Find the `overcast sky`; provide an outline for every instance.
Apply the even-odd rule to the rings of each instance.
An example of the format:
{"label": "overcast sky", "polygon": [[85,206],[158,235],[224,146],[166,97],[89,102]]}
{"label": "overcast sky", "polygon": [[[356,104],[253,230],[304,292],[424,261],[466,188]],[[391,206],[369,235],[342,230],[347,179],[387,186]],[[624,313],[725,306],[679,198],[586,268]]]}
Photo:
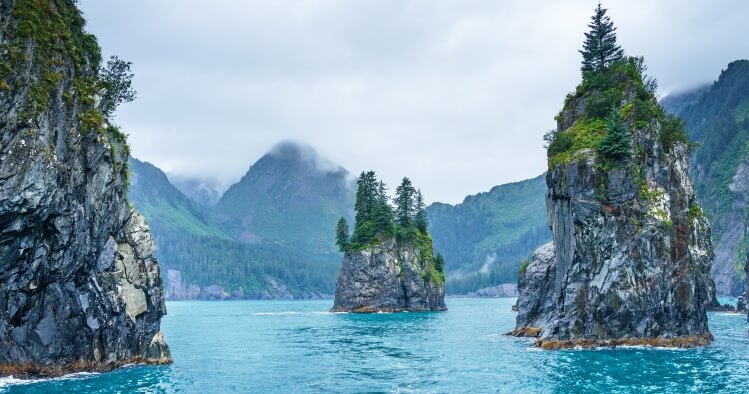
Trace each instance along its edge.
{"label": "overcast sky", "polygon": [[[250,165],[282,139],[309,143],[322,155],[356,173],[372,168],[393,187],[403,175],[409,176],[430,201],[459,202],[467,195],[489,190],[494,185],[535,177],[547,168],[542,135],[552,127],[565,95],[579,83],[579,51],[596,1],[350,0],[287,1],[193,0],[81,0],[80,5],[88,22],[88,31],[97,35],[106,56],[114,54],[133,62],[138,100],[122,105],[115,120],[129,134],[134,157],[151,162],[171,174],[216,180],[223,188],[238,180]],[[650,74],[659,80],[661,95],[714,80],[731,60],[749,57],[749,1],[605,1],[618,31],[619,41],[629,55],[644,55]]]}

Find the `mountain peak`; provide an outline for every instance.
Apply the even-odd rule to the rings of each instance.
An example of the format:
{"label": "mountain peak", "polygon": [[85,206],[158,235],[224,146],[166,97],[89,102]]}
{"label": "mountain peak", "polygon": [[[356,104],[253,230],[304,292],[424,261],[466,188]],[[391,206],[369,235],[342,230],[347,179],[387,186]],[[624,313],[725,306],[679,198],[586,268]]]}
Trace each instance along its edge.
{"label": "mountain peak", "polygon": [[319,154],[312,146],[301,142],[286,140],[278,143],[266,154],[257,162],[259,163],[264,160],[273,159],[285,162],[304,164],[308,164],[310,169],[314,169],[323,173],[338,173],[342,172],[347,173],[346,169]]}

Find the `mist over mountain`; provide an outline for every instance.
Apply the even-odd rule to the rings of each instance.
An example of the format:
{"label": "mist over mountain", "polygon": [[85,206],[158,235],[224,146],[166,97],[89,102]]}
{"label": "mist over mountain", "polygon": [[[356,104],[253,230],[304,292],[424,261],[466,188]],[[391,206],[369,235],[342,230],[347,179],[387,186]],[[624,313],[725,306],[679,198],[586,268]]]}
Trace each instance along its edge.
{"label": "mist over mountain", "polygon": [[132,159],[129,166],[131,173],[131,186],[129,190],[129,199],[144,215],[150,224],[158,247],[157,254],[163,265],[167,299],[310,298],[322,297],[332,294],[337,266],[335,260],[272,244],[247,244],[232,237],[217,222],[211,210],[189,199],[173,185],[162,171],[151,164]]}
{"label": "mist over mountain", "polygon": [[[268,298],[307,297],[332,293],[340,256],[336,247],[333,230],[340,216],[351,220],[354,203],[354,179],[347,170],[322,157],[311,147],[299,143],[285,142],[279,144],[253,164],[243,178],[227,190],[214,207],[199,203],[175,187],[174,181],[153,165],[133,159],[130,164],[132,179],[130,199],[143,213],[152,225],[161,260],[167,272],[167,295],[171,298]],[[443,253],[447,259],[448,291],[453,294],[462,294],[486,287],[515,281],[519,265],[536,246],[548,240],[549,233],[544,212],[545,185],[543,175],[533,179],[496,187],[488,192],[466,197],[460,205],[434,203],[427,208],[435,248]],[[189,192],[201,188],[201,182],[182,178],[181,186]]]}
{"label": "mist over mountain", "polygon": [[338,256],[333,234],[336,223],[340,217],[351,218],[353,214],[354,192],[352,180],[348,171],[319,156],[311,147],[296,143],[285,142],[278,145],[254,163],[240,181],[230,187],[219,200],[214,209],[215,217],[233,237],[247,244],[270,243],[318,253]]}
{"label": "mist over mountain", "polygon": [[695,104],[709,90],[712,84],[706,83],[690,88],[670,93],[660,100],[660,104],[669,112],[677,115],[683,111],[688,107]]}
{"label": "mist over mountain", "polygon": [[210,212],[187,197],[175,187],[161,170],[149,163],[130,158],[129,167],[131,174],[129,196],[130,201],[145,215],[155,234],[166,234],[170,233],[230,239],[226,234],[212,223]]}
{"label": "mist over mountain", "polygon": [[698,198],[711,223],[715,252],[712,274],[719,294],[736,295],[742,291],[747,247],[746,233],[749,186],[749,60],[739,60],[729,64],[713,84],[664,98],[662,102],[665,108],[683,119],[690,139],[696,145],[690,156],[690,174],[693,178]]}
{"label": "mist over mountain", "polygon": [[168,174],[169,181],[187,197],[201,205],[207,207],[211,207],[215,205],[221,197],[223,190],[218,183],[209,180],[193,178],[189,177],[171,174]]}

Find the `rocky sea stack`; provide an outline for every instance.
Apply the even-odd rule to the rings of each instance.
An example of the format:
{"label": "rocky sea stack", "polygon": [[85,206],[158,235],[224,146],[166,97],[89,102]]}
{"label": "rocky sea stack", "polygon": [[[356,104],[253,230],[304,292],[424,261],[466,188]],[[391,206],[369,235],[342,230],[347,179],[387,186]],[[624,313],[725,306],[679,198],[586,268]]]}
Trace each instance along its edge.
{"label": "rocky sea stack", "polygon": [[106,120],[118,103],[132,98],[127,71],[130,65],[115,59],[100,69],[101,57],[96,38],[83,31],[84,21],[72,0],[9,0],[0,5],[0,211],[0,376],[50,376],[79,371],[104,371],[129,363],[171,363],[170,353],[160,330],[160,319],[166,312],[159,271],[149,227],[126,200],[128,147],[124,135]]}
{"label": "rocky sea stack", "polygon": [[425,261],[418,247],[410,244],[400,245],[393,239],[359,251],[346,253],[337,279],[334,305],[331,311],[372,312],[425,311],[446,310],[444,299],[444,282],[430,276],[431,258]]}
{"label": "rocky sea stack", "polygon": [[[532,261],[520,270],[517,325],[513,335],[538,337],[536,345],[546,349],[616,345],[645,345],[687,347],[705,345],[712,340],[706,313],[709,307],[716,304],[714,284],[710,276],[713,254],[708,223],[695,197],[687,172],[688,143],[680,120],[666,115],[656,100],[655,82],[643,75],[644,68],[642,58],[626,58],[615,44],[612,25],[599,5],[584,52],[583,81],[567,99],[557,118],[558,128],[548,134],[547,211],[554,241],[538,249]],[[589,46],[592,38],[599,41]]]}
{"label": "rocky sea stack", "polygon": [[377,180],[374,172],[365,172],[359,177],[356,199],[356,221],[353,235],[349,237],[348,225],[344,217],[339,221],[337,229],[337,242],[344,256],[337,280],[333,312],[357,312],[362,313],[416,311],[435,311],[446,310],[444,299],[444,260],[441,255],[434,255],[431,237],[427,230],[427,220],[422,193],[414,188],[406,177],[396,190],[395,207],[391,207],[384,183]]}

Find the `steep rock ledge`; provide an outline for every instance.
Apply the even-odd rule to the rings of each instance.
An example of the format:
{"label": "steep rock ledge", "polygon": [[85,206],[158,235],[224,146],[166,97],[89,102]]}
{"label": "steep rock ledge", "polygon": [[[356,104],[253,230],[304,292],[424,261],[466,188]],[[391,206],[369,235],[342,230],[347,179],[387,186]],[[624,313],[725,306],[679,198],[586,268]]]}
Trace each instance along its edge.
{"label": "steep rock ledge", "polygon": [[155,249],[148,226],[126,201],[128,149],[123,135],[103,117],[97,79],[100,56],[96,39],[83,31],[84,20],[71,0],[18,0],[3,2],[0,8],[1,33],[0,102],[0,376],[49,376],[80,371],[104,371],[133,362],[168,363],[172,360],[160,329],[160,318],[166,313]]}
{"label": "steep rock ledge", "polygon": [[398,244],[393,240],[370,246],[363,250],[347,252],[344,257],[337,280],[333,312],[358,312],[363,313],[413,311],[438,311],[447,309],[444,302],[444,282],[439,281],[430,274],[429,263],[421,258],[422,252],[412,244]]}

